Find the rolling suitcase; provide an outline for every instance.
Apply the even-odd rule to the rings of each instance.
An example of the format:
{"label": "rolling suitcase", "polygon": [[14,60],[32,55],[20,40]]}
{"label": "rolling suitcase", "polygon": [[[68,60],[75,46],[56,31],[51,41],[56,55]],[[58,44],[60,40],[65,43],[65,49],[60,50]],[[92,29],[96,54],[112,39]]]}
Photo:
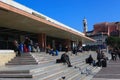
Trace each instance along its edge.
{"label": "rolling suitcase", "polygon": [[62,63],[61,59],[56,59],[56,63]]}

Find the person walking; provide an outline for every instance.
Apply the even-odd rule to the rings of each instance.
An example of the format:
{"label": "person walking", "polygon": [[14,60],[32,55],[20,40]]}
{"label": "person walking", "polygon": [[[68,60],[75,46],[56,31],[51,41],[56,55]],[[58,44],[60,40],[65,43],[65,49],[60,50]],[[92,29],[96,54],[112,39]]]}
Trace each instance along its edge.
{"label": "person walking", "polygon": [[115,49],[113,49],[111,53],[112,60],[115,61],[117,60],[117,53]]}
{"label": "person walking", "polygon": [[15,51],[16,55],[17,56],[21,56],[20,50],[19,49],[19,45],[17,41],[18,40],[14,40],[13,43],[13,50]]}

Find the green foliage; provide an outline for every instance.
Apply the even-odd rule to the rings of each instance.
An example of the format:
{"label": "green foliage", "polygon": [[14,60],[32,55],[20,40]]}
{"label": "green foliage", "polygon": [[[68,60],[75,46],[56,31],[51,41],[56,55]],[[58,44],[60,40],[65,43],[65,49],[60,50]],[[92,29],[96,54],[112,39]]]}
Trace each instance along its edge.
{"label": "green foliage", "polygon": [[106,44],[109,46],[114,47],[120,47],[120,38],[118,37],[108,37],[106,40]]}

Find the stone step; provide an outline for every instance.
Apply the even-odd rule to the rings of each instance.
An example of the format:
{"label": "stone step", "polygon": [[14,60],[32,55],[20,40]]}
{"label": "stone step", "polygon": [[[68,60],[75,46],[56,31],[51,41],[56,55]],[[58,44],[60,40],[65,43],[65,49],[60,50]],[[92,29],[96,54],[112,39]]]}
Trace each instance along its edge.
{"label": "stone step", "polygon": [[[89,75],[83,74],[78,74],[80,73],[76,74],[76,76],[72,77],[73,78],[69,80],[89,80],[91,78],[85,78]],[[90,68],[91,72],[96,68],[89,65],[89,70]],[[91,75],[93,74],[88,74]]]}
{"label": "stone step", "polygon": [[36,60],[35,60],[31,54],[27,53],[23,54],[20,55],[22,56],[17,56],[6,64],[7,65],[25,65],[38,64]]}
{"label": "stone step", "polygon": [[25,56],[27,57],[16,57],[13,59],[33,59],[36,60],[32,57],[29,57]]}
{"label": "stone step", "polygon": [[[48,62],[49,61],[53,61],[61,57],[62,56],[57,57],[59,56],[50,56],[49,54],[49,58],[45,58],[43,55],[41,59],[40,57],[42,56],[39,57],[38,53],[37,55],[33,54],[31,55],[35,55],[34,56],[38,62],[42,63],[41,62],[41,60],[44,61]],[[70,60],[71,59],[75,57],[79,57],[77,56],[70,56]],[[48,56],[48,55],[47,54],[47,56]],[[37,57],[38,58],[36,58],[36,57]]]}
{"label": "stone step", "polygon": [[[3,74],[5,76],[6,73],[8,76],[8,77],[13,76],[10,78],[25,78],[26,75],[26,78],[29,78],[35,80],[33,79],[38,80],[59,80],[60,78],[65,76],[67,80],[69,79],[70,80],[74,79],[75,77],[79,75],[80,71],[79,69],[72,67],[68,68],[67,65],[63,65],[63,63],[56,64],[55,62],[57,61],[55,60],[59,58],[55,56],[51,56],[48,60],[47,56],[46,59],[43,59],[47,61],[46,62],[42,61],[44,62],[42,63],[37,67],[32,68],[34,69],[28,69],[28,71],[26,70],[22,72],[22,70],[17,72],[17,70],[15,71],[12,70],[11,72],[10,71],[2,72],[0,73]],[[85,63],[84,61],[87,56],[86,55],[82,56],[70,56],[70,59],[73,66],[81,67],[79,68],[85,70],[87,66],[88,67],[90,65],[86,64]],[[49,59],[51,59],[50,63],[49,60]],[[78,78],[78,79],[82,77],[82,76]],[[13,71],[12,75],[11,73]],[[21,74],[20,76],[18,75]],[[84,75],[83,73],[82,75]],[[25,76],[23,76],[24,74]],[[28,61],[29,63],[29,60]]]}
{"label": "stone step", "polygon": [[18,65],[20,66],[14,65],[16,66],[12,65],[12,66],[1,67],[0,72],[1,73],[7,73],[5,74],[9,73],[8,74],[13,72],[14,73],[37,73],[39,70],[39,72],[43,69],[41,68],[45,69],[44,68],[54,64],[52,61],[51,63],[38,65]]}
{"label": "stone step", "polygon": [[62,70],[66,70],[66,67],[64,66],[59,67],[54,69],[52,69],[48,71],[49,70],[43,70],[45,71],[37,74],[33,74],[33,77],[41,77],[39,79],[43,80],[45,78],[55,75],[59,73],[61,73]]}
{"label": "stone step", "polygon": [[[49,71],[50,67],[49,66],[46,70],[48,69]],[[56,66],[57,68],[56,64],[55,66],[51,66],[51,68]],[[59,66],[60,66],[60,65],[59,64]]]}
{"label": "stone step", "polygon": [[[74,80],[86,80],[86,79],[84,79],[86,76],[86,74],[82,74],[81,76],[76,77],[76,79]],[[87,80],[88,80],[89,80],[88,78]]]}
{"label": "stone step", "polygon": [[5,65],[37,65],[39,63],[35,62],[20,62],[14,63],[10,62]]}
{"label": "stone step", "polygon": [[8,63],[17,63],[15,64],[20,63],[38,63],[35,61],[27,61],[21,60],[17,60],[15,61],[11,61]]}
{"label": "stone step", "polygon": [[24,57],[33,55],[29,53],[27,54],[22,54],[19,56],[15,56],[18,57]]}
{"label": "stone step", "polygon": [[76,71],[75,73],[70,76],[67,80],[71,80],[78,75],[81,76],[81,75],[80,71]]}
{"label": "stone step", "polygon": [[[63,74],[67,74],[67,73],[70,73],[70,71],[74,70],[79,71],[80,74],[80,71],[76,69],[75,69],[72,67],[72,69],[69,69],[70,70],[65,72],[65,70],[63,68],[62,73],[59,73],[59,74],[55,75],[54,76],[48,77],[48,80],[50,79],[50,80],[57,80],[58,78],[61,78],[63,76]],[[68,68],[67,66],[66,68]],[[47,80],[46,78],[45,80]],[[56,77],[56,76],[58,76]],[[81,65],[82,66],[82,65]],[[64,73],[63,72],[64,72]]]}
{"label": "stone step", "polygon": [[[47,72],[47,73],[50,73],[50,71],[54,71],[54,70],[57,70],[55,72],[57,71],[58,68],[54,68],[54,66],[56,66],[57,64],[56,65],[51,65],[51,69],[49,70],[50,67],[47,66],[45,67],[43,66],[43,68],[33,69],[28,71],[28,70],[24,70],[22,71],[22,70],[19,71],[19,70],[8,70],[8,71],[0,71],[1,74],[0,75],[1,75],[1,77],[4,77],[5,78],[5,77],[8,78],[9,77],[10,78],[10,76],[9,76],[10,74],[12,75],[11,78],[15,78],[15,77],[18,78],[19,74],[21,74],[20,77],[25,77],[25,76],[22,76],[22,74],[28,73],[26,75],[27,75],[26,78],[29,78],[27,77],[29,75],[30,76],[32,75],[34,77],[41,75],[41,74],[45,74]],[[62,68],[62,66],[60,68]],[[63,67],[65,67],[64,65]],[[5,74],[7,75],[5,76]],[[52,67],[53,67],[53,70]],[[8,77],[7,77],[8,74]],[[15,73],[17,73],[15,74]],[[30,75],[30,74],[32,74]],[[62,65],[62,64],[61,64]],[[58,65],[59,66],[59,65]],[[11,74],[12,73],[12,74]],[[3,75],[4,74],[4,75]],[[13,74],[13,75],[12,75]]]}
{"label": "stone step", "polygon": [[[55,67],[51,67],[57,64],[53,63],[55,62],[49,62],[51,63],[40,64],[39,67],[35,67],[35,68],[30,70],[30,73],[34,73],[33,74],[41,72],[48,69],[49,71],[49,67],[53,68]],[[56,66],[59,66],[63,64],[59,64]]]}
{"label": "stone step", "polygon": [[32,75],[28,74],[22,74],[24,73],[20,74],[13,74],[9,73],[11,74],[0,74],[0,78],[32,78]]}
{"label": "stone step", "polygon": [[82,76],[80,72],[76,74],[69,80],[82,80],[80,79],[83,75]]}
{"label": "stone step", "polygon": [[[54,61],[53,62],[57,61],[56,60],[55,58],[54,60],[54,56],[52,60],[48,60],[44,59],[40,61],[38,59],[38,62],[39,64],[44,63],[48,62],[47,63]],[[77,62],[78,59],[72,58],[71,60],[71,64],[73,60],[74,62],[76,60]],[[57,59],[58,59],[58,58],[57,57]],[[79,60],[80,60],[81,59],[79,59]]]}
{"label": "stone step", "polygon": [[100,71],[101,68],[97,67],[93,67],[92,69],[91,67],[91,71],[92,73],[85,77],[82,78],[85,80],[91,79],[89,80],[91,80],[96,73]]}
{"label": "stone step", "polygon": [[35,59],[33,57],[29,57],[25,56],[27,57],[16,57],[13,59]]}
{"label": "stone step", "polygon": [[[67,70],[71,70],[69,69],[71,68],[69,68],[65,69],[66,70],[59,72],[61,73],[58,73],[55,75],[50,76],[44,79],[45,80],[57,80],[61,79],[62,75],[67,72],[69,71]],[[70,73],[70,71],[69,72]]]}
{"label": "stone step", "polygon": [[17,74],[26,73],[26,74],[30,72],[29,70],[3,70],[5,71],[0,71],[0,75],[3,74]]}
{"label": "stone step", "polygon": [[36,62],[36,60],[32,59],[25,59],[27,60],[21,59],[15,59],[8,62],[21,62],[19,61],[26,62]]}
{"label": "stone step", "polygon": [[44,80],[56,80],[60,79],[66,75],[66,77],[68,73],[69,74],[73,73],[73,72],[72,68],[67,68],[67,66],[65,70],[62,70],[50,76],[45,77]]}
{"label": "stone step", "polygon": [[72,71],[74,72],[70,73],[69,74],[69,71],[67,75],[65,75],[65,79],[67,80],[71,80],[69,79],[74,75],[78,73],[78,70],[74,69]]}
{"label": "stone step", "polygon": [[[44,70],[49,70],[50,71],[49,69],[53,67],[59,66],[63,64],[61,64],[57,65],[58,64],[53,65],[50,67],[46,67],[46,69],[45,68],[44,66]],[[37,74],[33,75],[35,76],[39,75]],[[55,69],[54,67],[53,69]],[[15,73],[14,71],[13,73]],[[37,71],[38,71],[38,70],[37,69]]]}

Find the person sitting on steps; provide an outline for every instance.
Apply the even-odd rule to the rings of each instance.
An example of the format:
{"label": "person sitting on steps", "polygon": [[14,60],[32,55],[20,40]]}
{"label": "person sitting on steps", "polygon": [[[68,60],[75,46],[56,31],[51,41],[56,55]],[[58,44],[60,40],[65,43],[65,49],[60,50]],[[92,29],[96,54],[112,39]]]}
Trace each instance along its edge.
{"label": "person sitting on steps", "polygon": [[68,67],[72,67],[72,66],[70,62],[68,54],[67,56],[68,49],[66,49],[65,54],[64,52],[61,56],[61,60],[63,63],[67,63]]}
{"label": "person sitting on steps", "polygon": [[90,56],[86,59],[86,64],[87,62],[90,66],[92,64],[94,60],[93,61],[92,55],[88,55]]}

